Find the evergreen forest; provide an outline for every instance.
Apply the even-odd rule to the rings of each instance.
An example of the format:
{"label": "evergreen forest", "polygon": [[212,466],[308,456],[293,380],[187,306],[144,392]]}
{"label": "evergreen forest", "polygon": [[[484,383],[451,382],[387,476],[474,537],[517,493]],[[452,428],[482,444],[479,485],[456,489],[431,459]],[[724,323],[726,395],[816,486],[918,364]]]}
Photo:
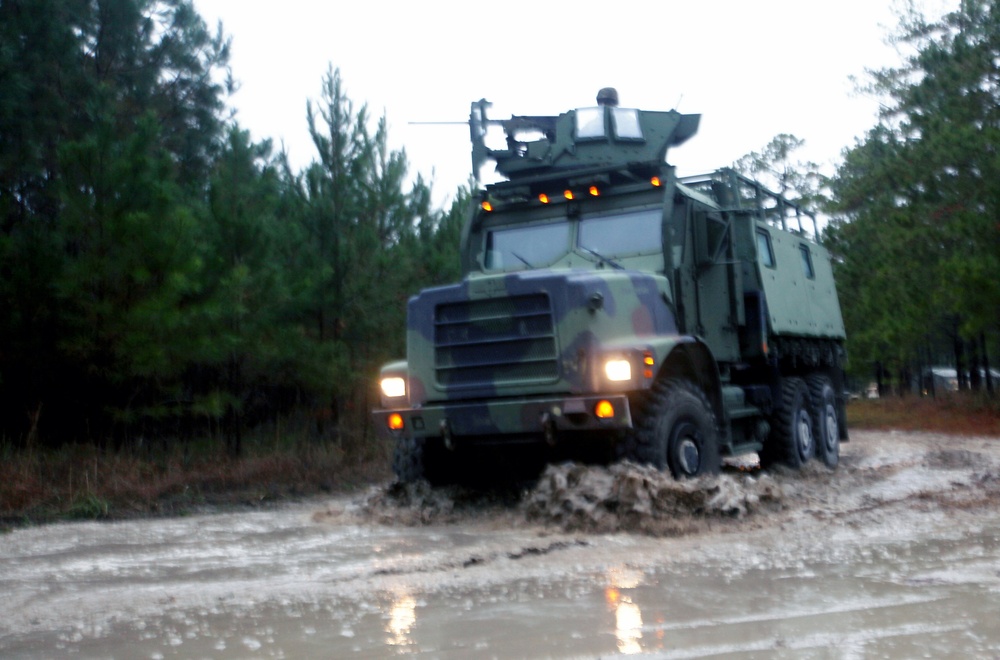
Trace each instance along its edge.
{"label": "evergreen forest", "polygon": [[[332,65],[303,114],[316,149],[312,163],[296,172],[267,139],[255,143],[226,104],[235,82],[229,63],[230,40],[220,27],[210,30],[189,0],[1,0],[0,5],[0,439],[17,447],[55,447],[82,442],[112,449],[206,437],[237,456],[250,433],[292,434],[358,447],[374,441],[367,413],[377,401],[374,378],[381,363],[404,354],[405,302],[418,288],[459,278],[457,245],[471,191],[463,186],[447,209],[434,208],[429,183],[409,171],[406,153],[388,148],[388,123],[348,97],[345,82]],[[931,21],[912,8],[903,11],[891,39],[901,47],[899,67],[862,73],[866,92],[883,100],[878,123],[844,151],[837,172],[823,178],[809,166],[783,170],[782,186],[818,205],[831,219],[824,240],[833,253],[848,333],[851,371],[861,381],[891,375],[900,391],[910,391],[928,365],[959,365],[963,388],[995,388],[980,375],[1000,346],[1000,9],[992,0],[963,0],[953,12]],[[793,136],[780,136],[762,159],[777,167],[797,145]]]}
{"label": "evergreen forest", "polygon": [[458,278],[457,242],[468,193],[460,188],[449,211],[432,209],[430,187],[419,177],[411,180],[405,153],[388,149],[386,121],[351,103],[335,68],[316,84],[321,96],[304,114],[316,149],[313,163],[296,173],[268,141],[254,142],[225,106],[233,85],[228,61],[230,42],[220,27],[210,31],[189,0],[3,0],[0,8],[0,334],[0,433],[9,442],[31,446],[83,442],[118,448],[178,438],[211,437],[238,455],[245,432],[265,426],[286,428],[348,446],[368,441],[367,412],[373,405],[372,377],[382,362],[404,353],[405,301],[414,288]]}
{"label": "evergreen forest", "polygon": [[828,183],[827,209],[835,219],[828,231],[827,243],[837,257],[835,269],[847,329],[850,366],[856,375],[877,381],[884,394],[891,378],[897,393],[935,393],[933,380],[924,377],[931,366],[955,366],[959,388],[995,392],[999,384],[986,377],[1000,345],[1000,7],[995,0],[961,0],[957,9],[932,22],[911,6],[900,14],[900,22],[891,39],[902,56],[898,67],[868,72],[865,90],[881,100],[881,120],[842,154],[842,163]]}

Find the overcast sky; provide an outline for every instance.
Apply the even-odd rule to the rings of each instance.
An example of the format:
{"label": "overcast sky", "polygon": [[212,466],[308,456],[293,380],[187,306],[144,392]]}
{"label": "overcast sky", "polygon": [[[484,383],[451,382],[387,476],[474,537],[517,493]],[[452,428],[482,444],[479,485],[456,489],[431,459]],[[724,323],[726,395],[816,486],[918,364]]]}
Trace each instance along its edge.
{"label": "overcast sky", "polygon": [[[897,64],[900,57],[884,38],[895,30],[895,0],[702,0],[527,2],[519,0],[391,2],[326,2],[315,0],[195,0],[195,5],[210,27],[220,20],[233,41],[231,65],[241,87],[231,100],[241,124],[257,139],[270,138],[288,149],[293,166],[300,169],[316,158],[306,124],[306,101],[320,99],[322,79],[329,65],[340,69],[346,93],[358,108],[366,102],[372,115],[387,114],[391,146],[405,149],[412,169],[433,179],[436,200],[444,200],[470,176],[470,148],[467,127],[409,125],[415,121],[467,120],[470,102],[484,97],[494,103],[491,118],[505,118],[513,114],[554,115],[575,107],[593,106],[600,87],[617,87],[622,106],[702,114],[699,134],[667,156],[683,175],[711,171],[765,145],[778,133],[791,133],[807,142],[799,157],[832,167],[843,150],[875,123],[878,100],[856,94],[850,76],[864,77],[865,69]],[[921,0],[917,2],[932,16],[957,5],[959,0]]]}

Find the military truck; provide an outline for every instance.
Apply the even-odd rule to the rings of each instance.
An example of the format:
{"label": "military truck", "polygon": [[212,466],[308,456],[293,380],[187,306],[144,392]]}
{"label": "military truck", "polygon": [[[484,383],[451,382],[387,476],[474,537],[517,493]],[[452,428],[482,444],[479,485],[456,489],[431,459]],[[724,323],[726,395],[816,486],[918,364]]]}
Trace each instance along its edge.
{"label": "military truck", "polygon": [[[666,160],[667,150],[688,140],[697,131],[700,115],[619,107],[616,90],[605,87],[595,105],[552,116],[514,116],[506,120],[487,119],[488,101],[473,102],[469,119],[474,173],[491,159],[503,180],[482,187],[461,235],[462,282],[421,291],[408,301],[407,360],[384,365],[380,373],[381,407],[372,414],[379,430],[395,440],[394,470],[399,480],[448,481],[461,466],[455,459],[474,447],[513,448],[526,443],[561,448],[565,453],[598,443],[610,457],[649,463],[680,478],[718,472],[723,458],[757,451],[763,466],[781,464],[798,469],[813,457],[834,468],[847,435],[844,408],[844,326],[827,250],[820,243],[814,214],[730,169],[682,179]],[[487,147],[488,128],[502,126],[506,148]]]}

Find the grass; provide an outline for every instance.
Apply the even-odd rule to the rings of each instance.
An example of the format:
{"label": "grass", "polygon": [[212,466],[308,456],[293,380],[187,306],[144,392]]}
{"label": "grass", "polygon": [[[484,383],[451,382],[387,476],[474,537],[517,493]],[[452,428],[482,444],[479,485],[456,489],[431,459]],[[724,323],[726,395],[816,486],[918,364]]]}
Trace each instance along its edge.
{"label": "grass", "polygon": [[848,427],[880,430],[924,431],[958,435],[976,435],[1000,437],[1000,398],[970,393],[954,393],[933,398],[912,396],[850,401],[847,407]]}
{"label": "grass", "polygon": [[154,515],[182,515],[206,505],[251,506],[333,492],[347,492],[389,477],[389,449],[379,442],[349,453],[330,443],[298,443],[283,447],[250,444],[242,457],[234,458],[220,450],[181,444],[156,451],[131,451],[109,452],[90,446],[71,446],[56,450],[17,450],[9,445],[0,447],[0,529],[20,524],[75,519],[115,519]]}

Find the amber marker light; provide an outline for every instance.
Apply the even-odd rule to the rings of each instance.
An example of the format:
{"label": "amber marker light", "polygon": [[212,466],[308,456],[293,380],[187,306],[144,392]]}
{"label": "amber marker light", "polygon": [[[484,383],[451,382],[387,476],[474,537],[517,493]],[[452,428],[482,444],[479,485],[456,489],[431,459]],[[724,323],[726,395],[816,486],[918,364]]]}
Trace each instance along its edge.
{"label": "amber marker light", "polygon": [[398,413],[391,413],[388,417],[387,422],[388,428],[394,431],[398,431],[403,429],[404,423],[402,415]]}
{"label": "amber marker light", "polygon": [[656,176],[655,176],[650,179],[651,184],[655,187],[659,187],[662,185],[661,182],[660,178]]}
{"label": "amber marker light", "polygon": [[646,378],[653,378],[653,371],[652,367],[656,364],[653,356],[650,351],[645,351],[643,354],[643,361],[644,367],[643,376]]}
{"label": "amber marker light", "polygon": [[590,186],[589,190],[589,194],[592,196],[596,197],[600,195],[599,189],[595,186]]}
{"label": "amber marker light", "polygon": [[548,204],[549,202],[549,198],[547,194],[543,193],[538,196],[539,201],[543,204]]}
{"label": "amber marker light", "polygon": [[604,419],[614,418],[615,412],[613,404],[607,400],[599,400],[595,406],[594,411],[597,418]]}
{"label": "amber marker light", "polygon": [[485,211],[489,212],[493,210],[492,204],[488,201],[483,201],[481,204],[482,209]]}
{"label": "amber marker light", "polygon": [[572,191],[568,189],[564,191],[564,195],[565,199],[570,200],[574,199],[574,195]]}

